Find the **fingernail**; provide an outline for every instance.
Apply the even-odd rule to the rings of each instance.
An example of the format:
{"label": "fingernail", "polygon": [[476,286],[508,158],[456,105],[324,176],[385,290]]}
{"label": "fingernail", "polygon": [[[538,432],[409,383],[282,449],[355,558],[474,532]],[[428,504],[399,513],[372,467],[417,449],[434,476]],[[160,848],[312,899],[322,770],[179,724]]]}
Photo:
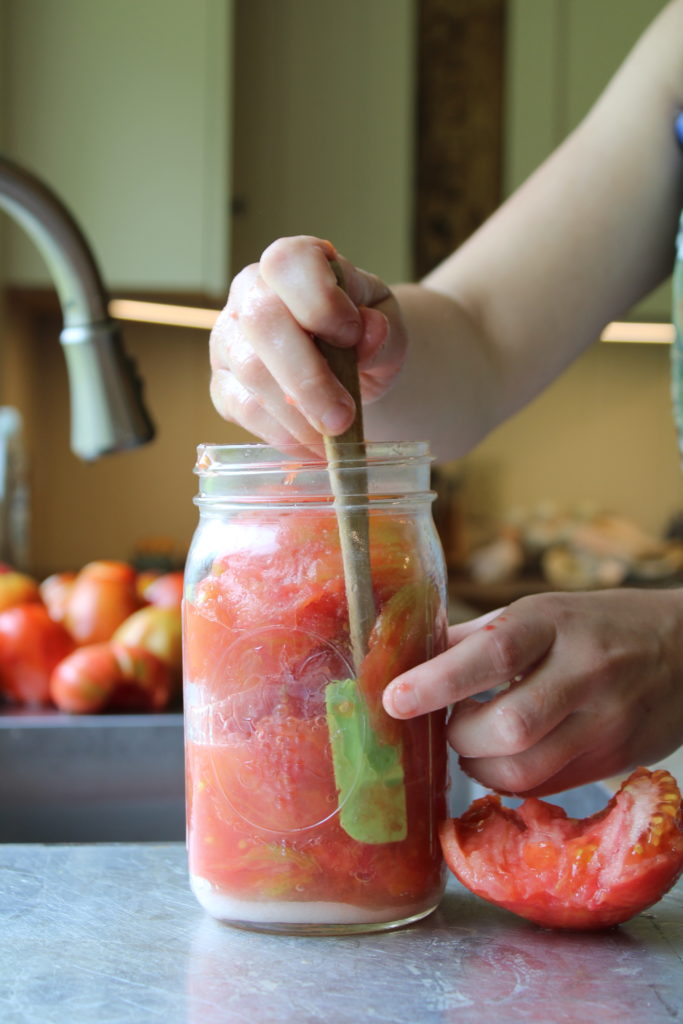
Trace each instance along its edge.
{"label": "fingernail", "polygon": [[321,420],[323,428],[323,433],[330,435],[335,435],[341,432],[349,426],[350,416],[353,410],[353,403],[347,403],[339,402],[327,409],[323,415]]}
{"label": "fingernail", "polygon": [[418,707],[417,698],[413,687],[406,683],[400,683],[390,688],[387,694],[391,708],[400,715],[410,715],[415,713]]}

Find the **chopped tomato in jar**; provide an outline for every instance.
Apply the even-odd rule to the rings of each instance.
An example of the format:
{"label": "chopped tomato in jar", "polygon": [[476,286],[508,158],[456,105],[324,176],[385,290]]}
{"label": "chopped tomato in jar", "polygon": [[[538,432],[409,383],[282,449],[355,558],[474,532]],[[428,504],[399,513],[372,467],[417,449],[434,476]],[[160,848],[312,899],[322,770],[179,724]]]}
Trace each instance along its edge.
{"label": "chopped tomato in jar", "polygon": [[238,921],[341,922],[393,921],[420,916],[438,903],[445,879],[437,827],[446,815],[447,767],[444,712],[404,722],[393,721],[381,707],[381,692],[393,676],[444,649],[446,624],[440,587],[416,555],[414,517],[394,515],[370,517],[373,594],[377,613],[366,656],[356,676],[352,662],[345,589],[336,518],[332,510],[248,517],[231,525],[229,552],[216,554],[199,578],[188,577],[183,611],[189,863],[193,887],[201,902],[216,916]]}

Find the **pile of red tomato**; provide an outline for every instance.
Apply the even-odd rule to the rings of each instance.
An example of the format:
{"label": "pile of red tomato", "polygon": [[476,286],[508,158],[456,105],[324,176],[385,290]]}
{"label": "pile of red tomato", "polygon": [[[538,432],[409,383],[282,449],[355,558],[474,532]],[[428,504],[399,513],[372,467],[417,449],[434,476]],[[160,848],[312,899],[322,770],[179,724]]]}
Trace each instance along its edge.
{"label": "pile of red tomato", "polygon": [[5,566],[0,571],[0,703],[23,707],[54,707],[65,712],[81,714],[115,711],[161,711],[181,702],[181,606],[183,575],[180,571],[163,573],[137,572],[134,567],[123,561],[101,560],[86,564],[80,571],[56,573],[41,581]]}

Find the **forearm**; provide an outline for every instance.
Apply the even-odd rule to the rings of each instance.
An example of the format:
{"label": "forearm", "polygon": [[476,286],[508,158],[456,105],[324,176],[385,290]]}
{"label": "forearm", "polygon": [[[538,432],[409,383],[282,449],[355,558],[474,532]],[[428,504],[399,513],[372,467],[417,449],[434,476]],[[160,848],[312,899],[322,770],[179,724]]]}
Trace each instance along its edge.
{"label": "forearm", "polygon": [[495,426],[502,416],[500,375],[496,347],[488,341],[481,327],[457,300],[420,285],[403,284],[393,288],[410,341],[404,366],[392,388],[377,401],[366,406],[364,415],[367,437],[385,440],[428,439],[436,456],[443,460],[458,458],[465,454]]}
{"label": "forearm", "polygon": [[607,322],[621,315],[670,272],[678,214],[683,202],[683,159],[673,132],[674,117],[683,107],[683,1],[670,4],[635,49],[588,117],[556,153],[454,254],[427,276],[421,287],[396,288],[410,340],[408,363],[393,390],[367,411],[373,435],[428,436],[442,458],[464,454],[493,427],[526,404],[596,339]]}

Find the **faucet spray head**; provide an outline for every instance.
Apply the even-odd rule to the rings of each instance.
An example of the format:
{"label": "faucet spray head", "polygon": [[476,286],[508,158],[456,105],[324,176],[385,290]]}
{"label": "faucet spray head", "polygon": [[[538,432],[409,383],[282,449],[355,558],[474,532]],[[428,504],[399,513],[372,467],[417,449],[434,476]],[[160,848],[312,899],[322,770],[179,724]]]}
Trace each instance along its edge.
{"label": "faucet spray head", "polygon": [[111,319],[101,323],[65,327],[59,336],[64,350],[69,381],[71,413],[71,448],[76,455],[87,461],[145,444],[154,438],[154,428],[142,401],[142,383],[137,374],[134,363],[124,351],[117,322]]}

